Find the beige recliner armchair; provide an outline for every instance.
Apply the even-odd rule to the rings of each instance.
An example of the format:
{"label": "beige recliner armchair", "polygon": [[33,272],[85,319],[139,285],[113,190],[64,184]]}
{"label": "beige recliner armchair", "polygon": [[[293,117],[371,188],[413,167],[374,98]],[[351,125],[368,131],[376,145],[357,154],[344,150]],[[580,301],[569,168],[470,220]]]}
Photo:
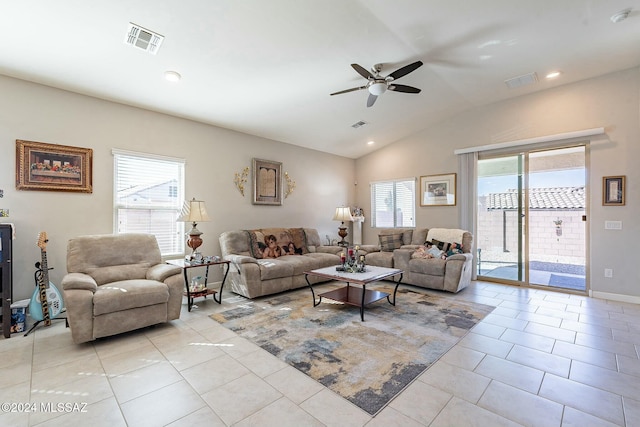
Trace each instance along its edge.
{"label": "beige recliner armchair", "polygon": [[146,234],[124,234],[120,235],[94,235],[77,237],[68,241],[67,254],[67,275],[61,280],[68,320],[74,343],[82,343],[179,318],[182,304],[184,281],[181,268],[164,263],[155,236]]}

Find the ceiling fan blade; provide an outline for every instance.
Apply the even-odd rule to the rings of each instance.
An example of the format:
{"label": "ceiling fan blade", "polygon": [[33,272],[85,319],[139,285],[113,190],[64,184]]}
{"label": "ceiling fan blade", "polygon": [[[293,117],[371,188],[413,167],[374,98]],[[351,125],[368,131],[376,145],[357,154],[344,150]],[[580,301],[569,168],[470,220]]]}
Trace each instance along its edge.
{"label": "ceiling fan blade", "polygon": [[367,70],[363,67],[357,64],[351,64],[352,68],[362,76],[367,79],[374,79],[374,76]]}
{"label": "ceiling fan blade", "polygon": [[421,89],[416,88],[411,86],[396,84],[391,84],[388,86],[388,90],[399,92],[408,93],[414,93],[416,94],[421,92]]}
{"label": "ceiling fan blade", "polygon": [[417,61],[413,63],[405,66],[395,71],[388,76],[389,77],[393,78],[395,80],[400,78],[412,72],[418,68],[423,65],[422,61]]}
{"label": "ceiling fan blade", "polygon": [[370,94],[369,95],[367,102],[367,107],[369,107],[373,106],[378,97],[376,95]]}
{"label": "ceiling fan blade", "polygon": [[354,91],[365,89],[368,87],[366,86],[360,86],[362,87],[358,87],[344,90],[329,94],[332,96],[335,95],[342,94]]}

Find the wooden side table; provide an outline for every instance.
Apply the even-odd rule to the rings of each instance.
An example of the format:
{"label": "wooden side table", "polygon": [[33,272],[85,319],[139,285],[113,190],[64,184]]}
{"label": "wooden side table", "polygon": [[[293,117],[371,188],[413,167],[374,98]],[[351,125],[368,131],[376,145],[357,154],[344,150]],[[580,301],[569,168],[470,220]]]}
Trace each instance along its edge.
{"label": "wooden side table", "polygon": [[[222,294],[223,289],[230,266],[230,261],[216,261],[197,263],[191,262],[181,259],[176,260],[166,260],[167,263],[181,267],[183,270],[186,291],[183,295],[187,296],[188,306],[188,311],[191,311],[194,298],[201,297],[206,297],[207,295],[211,295],[215,302],[221,304]],[[205,287],[208,281],[209,267],[213,265],[225,265],[226,267],[223,279],[219,290],[217,290],[206,288],[204,290],[196,292],[191,292],[189,286],[189,282],[187,270],[191,268],[202,267],[206,267],[205,276]],[[218,298],[216,298],[216,294],[218,294]]]}

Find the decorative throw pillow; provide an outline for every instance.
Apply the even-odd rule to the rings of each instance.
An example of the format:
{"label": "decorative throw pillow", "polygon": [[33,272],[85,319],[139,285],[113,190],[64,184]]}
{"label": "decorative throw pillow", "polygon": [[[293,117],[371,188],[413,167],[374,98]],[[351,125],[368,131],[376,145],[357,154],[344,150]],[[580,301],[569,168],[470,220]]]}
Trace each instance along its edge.
{"label": "decorative throw pillow", "polygon": [[391,252],[396,249],[398,249],[402,246],[403,242],[402,237],[404,236],[401,234],[390,234],[388,235],[379,235],[379,240],[381,251],[386,252]]}
{"label": "decorative throw pillow", "polygon": [[430,242],[427,242],[427,244],[431,244],[446,253],[449,249],[451,245],[450,243],[446,242],[439,241],[439,240],[434,239]]}
{"label": "decorative throw pillow", "polygon": [[263,251],[265,246],[264,243],[264,235],[260,232],[249,230],[245,230],[248,234],[249,238],[249,251],[252,257],[259,259],[263,259]]}
{"label": "decorative throw pillow", "polygon": [[[306,234],[303,228],[292,228],[287,230],[291,238],[290,244],[291,242],[295,248],[292,248],[294,254],[304,254],[309,253],[307,242]],[[288,247],[284,250],[288,253],[290,252],[290,248]]]}

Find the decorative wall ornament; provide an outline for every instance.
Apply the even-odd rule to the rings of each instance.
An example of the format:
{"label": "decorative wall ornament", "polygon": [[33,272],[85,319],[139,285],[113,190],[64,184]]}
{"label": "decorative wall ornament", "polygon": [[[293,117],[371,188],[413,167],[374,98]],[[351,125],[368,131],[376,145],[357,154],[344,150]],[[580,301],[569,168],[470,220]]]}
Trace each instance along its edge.
{"label": "decorative wall ornament", "polygon": [[287,171],[286,173],[285,171],[284,175],[286,182],[287,186],[285,192],[285,199],[293,192],[296,186],[296,182],[291,179]]}
{"label": "decorative wall ornament", "polygon": [[244,187],[247,181],[249,172],[249,167],[245,167],[242,171],[241,173],[235,172],[234,182],[236,186],[244,198]]}

